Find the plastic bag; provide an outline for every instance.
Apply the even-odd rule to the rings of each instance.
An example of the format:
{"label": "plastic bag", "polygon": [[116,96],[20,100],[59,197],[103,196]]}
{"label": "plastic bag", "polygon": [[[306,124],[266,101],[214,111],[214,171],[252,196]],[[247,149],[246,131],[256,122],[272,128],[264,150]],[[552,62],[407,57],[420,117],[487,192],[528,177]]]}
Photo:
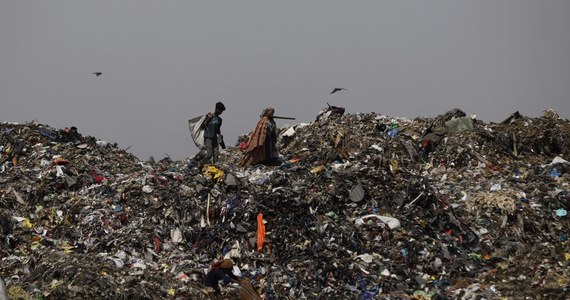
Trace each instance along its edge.
{"label": "plastic bag", "polygon": [[192,139],[197,147],[201,150],[205,149],[204,136],[205,130],[202,125],[205,120],[207,116],[208,115],[202,115],[188,120],[189,129],[191,134]]}

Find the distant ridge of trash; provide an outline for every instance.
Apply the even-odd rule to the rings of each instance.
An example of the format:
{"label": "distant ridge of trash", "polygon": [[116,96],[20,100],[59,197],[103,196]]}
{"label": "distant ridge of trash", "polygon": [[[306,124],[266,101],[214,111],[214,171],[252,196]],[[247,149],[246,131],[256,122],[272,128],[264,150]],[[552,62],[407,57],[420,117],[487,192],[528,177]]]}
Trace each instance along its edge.
{"label": "distant ridge of trash", "polygon": [[[244,137],[222,151],[218,165],[204,165],[192,158],[173,162],[170,158],[142,161],[116,144],[81,134],[81,128],[69,127],[59,129],[34,122],[22,124],[0,122],[0,274],[8,299],[203,299],[208,297],[201,283],[212,262],[227,257],[235,262],[234,274],[249,278],[263,299],[568,299],[570,284],[570,225],[567,212],[570,207],[570,122],[549,109],[540,117],[530,118],[515,112],[499,123],[484,122],[456,108],[437,116],[405,119],[374,113],[345,113],[344,107],[330,106],[317,114],[313,122],[297,124],[279,129],[280,166],[253,165],[241,169],[237,166],[243,154],[239,146]],[[222,286],[224,297],[237,297],[239,285]]]}

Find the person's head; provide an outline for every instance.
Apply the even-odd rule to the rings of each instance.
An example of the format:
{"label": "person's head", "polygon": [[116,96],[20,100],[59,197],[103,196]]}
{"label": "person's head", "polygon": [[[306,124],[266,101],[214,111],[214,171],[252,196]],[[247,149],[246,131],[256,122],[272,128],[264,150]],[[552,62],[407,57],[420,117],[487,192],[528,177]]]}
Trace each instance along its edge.
{"label": "person's head", "polygon": [[270,107],[266,108],[265,108],[262,113],[261,117],[264,117],[273,118],[273,117],[275,110],[274,108]]}
{"label": "person's head", "polygon": [[211,269],[214,270],[221,269],[219,268],[226,269],[232,269],[234,264],[233,265],[233,261],[230,259],[222,259],[224,260],[219,260],[212,264]]}
{"label": "person's head", "polygon": [[222,260],[222,261],[220,265],[220,268],[225,269],[232,269],[234,264],[233,265],[233,261],[230,259],[226,259]]}
{"label": "person's head", "polygon": [[215,114],[218,115],[219,115],[226,109],[223,103],[221,102],[217,102],[215,106]]}

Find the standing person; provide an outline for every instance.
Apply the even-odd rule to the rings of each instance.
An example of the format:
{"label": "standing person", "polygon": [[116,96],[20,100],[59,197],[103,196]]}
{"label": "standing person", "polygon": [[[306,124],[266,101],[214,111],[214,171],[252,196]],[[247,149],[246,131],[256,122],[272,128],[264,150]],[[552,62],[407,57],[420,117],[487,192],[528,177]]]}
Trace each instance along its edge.
{"label": "standing person", "polygon": [[222,299],[221,290],[218,282],[221,280],[223,285],[226,285],[232,281],[237,282],[239,281],[239,277],[238,277],[232,273],[233,265],[233,261],[230,259],[224,259],[213,264],[208,272],[205,277],[204,282],[205,287],[210,288],[209,295],[212,300]]}
{"label": "standing person", "polygon": [[277,141],[277,128],[273,117],[275,112],[274,108],[269,107],[269,108],[264,109],[256,126],[249,138],[247,147],[245,150],[245,155],[239,164],[241,167],[260,163],[268,165],[275,165],[279,163],[279,153],[276,145]]}
{"label": "standing person", "polygon": [[[222,119],[220,116],[226,109],[222,102],[217,102],[215,106],[215,110],[213,114],[209,112],[203,124],[205,129],[204,136],[204,143],[206,150],[206,155],[203,161],[205,162],[209,162],[213,164],[217,163],[219,154],[219,148],[220,144],[218,140],[223,141],[223,136],[220,131],[222,124]],[[222,144],[222,148],[226,148],[224,144]]]}

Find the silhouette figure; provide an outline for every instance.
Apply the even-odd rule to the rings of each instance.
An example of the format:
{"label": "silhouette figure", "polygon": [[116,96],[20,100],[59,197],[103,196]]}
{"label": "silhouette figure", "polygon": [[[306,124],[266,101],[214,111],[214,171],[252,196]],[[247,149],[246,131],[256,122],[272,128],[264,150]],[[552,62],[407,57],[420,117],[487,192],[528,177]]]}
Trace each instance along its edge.
{"label": "silhouette figure", "polygon": [[94,72],[91,74],[93,74],[97,77],[102,75],[102,72]]}
{"label": "silhouette figure", "polygon": [[334,88],[330,94],[333,94],[342,90],[348,90],[344,88]]}

